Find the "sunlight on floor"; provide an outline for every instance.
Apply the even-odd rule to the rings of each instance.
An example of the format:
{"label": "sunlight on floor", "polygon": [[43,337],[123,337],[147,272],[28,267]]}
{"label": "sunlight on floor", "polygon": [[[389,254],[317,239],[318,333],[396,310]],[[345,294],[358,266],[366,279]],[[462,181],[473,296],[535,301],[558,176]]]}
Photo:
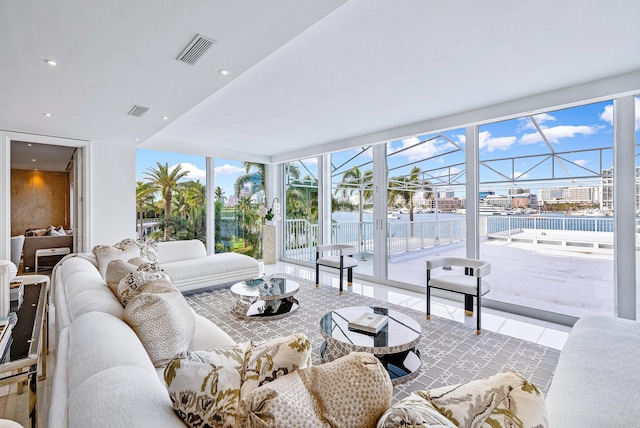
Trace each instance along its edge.
{"label": "sunlight on floor", "polygon": [[[482,328],[492,331],[557,349],[562,349],[572,327],[566,326],[499,311],[488,308],[482,308]],[[347,292],[356,293],[426,313],[426,299],[424,294],[399,289],[375,283],[354,279],[353,285]],[[464,315],[464,304],[433,296],[431,312],[433,315],[451,319],[459,322],[463,322],[475,329],[475,318]],[[265,274],[272,274],[278,272],[282,272],[303,278],[315,282],[315,274],[314,269],[282,262],[264,266]],[[320,280],[321,285],[326,286],[339,287],[337,272],[321,271]]]}

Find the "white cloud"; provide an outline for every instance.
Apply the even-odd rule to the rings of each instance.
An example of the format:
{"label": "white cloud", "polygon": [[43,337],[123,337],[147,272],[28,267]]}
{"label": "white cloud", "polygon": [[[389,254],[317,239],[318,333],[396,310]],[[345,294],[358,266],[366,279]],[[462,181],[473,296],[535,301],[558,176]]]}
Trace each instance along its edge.
{"label": "white cloud", "polygon": [[[607,122],[612,125],[613,123],[613,105],[611,104],[607,104],[609,105],[606,105],[604,110],[601,114],[600,116],[601,120]],[[637,109],[638,104],[636,100],[636,115],[638,114]]]}
{"label": "white cloud", "polygon": [[217,174],[222,175],[226,175],[245,174],[246,172],[245,168],[228,164],[224,164],[224,165],[217,167],[214,168],[214,173]]}
{"label": "white cloud", "polygon": [[[613,104],[607,104],[604,109],[600,116],[601,120],[613,125]],[[640,129],[640,98],[635,96],[635,129],[636,131]]]}
{"label": "white cloud", "polygon": [[485,149],[490,152],[497,150],[507,150],[517,141],[515,136],[492,138],[490,131],[484,131],[479,133],[479,145],[480,149]]}
{"label": "white cloud", "polygon": [[[557,120],[555,117],[547,113],[543,113],[534,115],[533,116],[540,127],[544,129],[546,126],[543,124]],[[536,128],[532,121],[531,121],[529,117],[525,117],[520,120],[520,129],[525,130],[532,130]]]}
{"label": "white cloud", "polygon": [[589,163],[590,161],[591,160],[580,159],[578,160],[573,161],[573,163],[582,167],[583,167]]}
{"label": "white cloud", "polygon": [[555,117],[547,113],[540,113],[542,114],[537,114],[533,116],[536,121],[539,125],[541,125],[546,122],[555,121],[556,119]]}
{"label": "white cloud", "polygon": [[440,138],[417,145],[420,140],[416,137],[409,137],[401,141],[402,144],[399,150],[409,148],[401,154],[406,156],[409,161],[414,161],[423,160],[434,156],[442,150],[439,147],[438,142],[442,142]]}
{"label": "white cloud", "polygon": [[463,171],[461,169],[456,167],[454,167],[450,168],[444,169],[434,174],[435,177],[442,177],[455,175]]}
{"label": "white cloud", "polygon": [[311,165],[317,165],[318,163],[318,159],[317,157],[313,157],[311,158],[305,159],[299,162],[301,163],[308,166]]}
{"label": "white cloud", "polygon": [[521,172],[514,171],[513,174],[513,179],[525,179],[529,177],[529,174],[524,174]]}
{"label": "white cloud", "polygon": [[[196,165],[186,162],[184,163],[180,163],[181,167],[181,172],[185,171],[189,171],[186,177],[187,180],[191,180],[195,181],[198,180],[202,180],[203,183],[206,178],[206,170],[199,169]],[[170,167],[168,171],[173,171],[178,165],[177,164]]]}
{"label": "white cloud", "polygon": [[[590,126],[582,125],[578,126],[570,125],[563,125],[544,129],[544,133],[548,140],[553,143],[562,138],[574,138],[577,134],[588,135],[595,134],[598,129],[596,126]],[[538,132],[525,134],[523,135],[520,141],[523,144],[532,144],[544,141],[541,135]]]}

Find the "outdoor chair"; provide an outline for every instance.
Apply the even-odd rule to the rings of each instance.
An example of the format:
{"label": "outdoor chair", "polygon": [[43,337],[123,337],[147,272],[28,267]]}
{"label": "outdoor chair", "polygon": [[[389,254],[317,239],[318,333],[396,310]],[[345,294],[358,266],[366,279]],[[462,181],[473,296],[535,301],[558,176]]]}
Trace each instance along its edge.
{"label": "outdoor chair", "polygon": [[[431,288],[435,288],[463,294],[465,295],[465,315],[469,316],[473,316],[473,298],[476,297],[477,303],[477,327],[476,334],[481,334],[481,296],[490,291],[490,284],[482,278],[491,273],[491,265],[487,261],[464,258],[445,257],[426,261],[427,272],[426,297],[426,320],[430,319]],[[432,278],[432,270],[436,269],[442,267],[445,271]]]}
{"label": "outdoor chair", "polygon": [[[348,286],[352,286],[353,274],[353,268],[358,265],[358,261],[352,256],[357,252],[357,248],[350,245],[335,244],[331,245],[318,245],[316,248],[316,287],[319,287],[319,274],[320,266],[322,266],[339,269],[340,296],[343,294],[343,278],[344,270],[347,269],[347,276]],[[330,252],[331,255],[323,256],[325,252]]]}

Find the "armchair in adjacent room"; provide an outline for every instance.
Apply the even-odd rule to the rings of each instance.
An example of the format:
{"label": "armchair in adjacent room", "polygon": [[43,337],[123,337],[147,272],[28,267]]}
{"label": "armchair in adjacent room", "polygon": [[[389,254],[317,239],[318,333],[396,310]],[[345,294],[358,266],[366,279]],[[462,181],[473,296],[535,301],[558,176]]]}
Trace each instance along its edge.
{"label": "armchair in adjacent room", "polygon": [[[491,273],[491,265],[487,261],[464,258],[447,257],[437,259],[427,260],[426,264],[427,270],[426,299],[426,318],[430,319],[431,288],[435,288],[463,294],[465,295],[465,315],[473,316],[473,298],[476,297],[477,313],[477,328],[476,333],[480,335],[481,329],[481,296],[490,291],[490,284],[482,278]],[[432,276],[432,270],[436,269],[442,267],[451,267],[451,269],[436,276]]]}
{"label": "armchair in adjacent room", "polygon": [[19,269],[20,263],[22,257],[22,253],[25,240],[25,235],[19,235],[11,237],[11,260]]}

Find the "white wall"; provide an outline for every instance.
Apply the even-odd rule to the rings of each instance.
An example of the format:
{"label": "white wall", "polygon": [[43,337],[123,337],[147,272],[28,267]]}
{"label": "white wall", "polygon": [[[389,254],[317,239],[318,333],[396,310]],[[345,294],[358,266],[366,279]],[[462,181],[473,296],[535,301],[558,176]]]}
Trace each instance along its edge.
{"label": "white wall", "polygon": [[85,248],[89,252],[94,245],[102,244],[111,245],[123,239],[136,237],[136,215],[135,198],[136,180],[135,176],[136,160],[136,152],[135,147],[103,142],[91,142],[88,169],[90,175],[88,196],[89,236]]}

